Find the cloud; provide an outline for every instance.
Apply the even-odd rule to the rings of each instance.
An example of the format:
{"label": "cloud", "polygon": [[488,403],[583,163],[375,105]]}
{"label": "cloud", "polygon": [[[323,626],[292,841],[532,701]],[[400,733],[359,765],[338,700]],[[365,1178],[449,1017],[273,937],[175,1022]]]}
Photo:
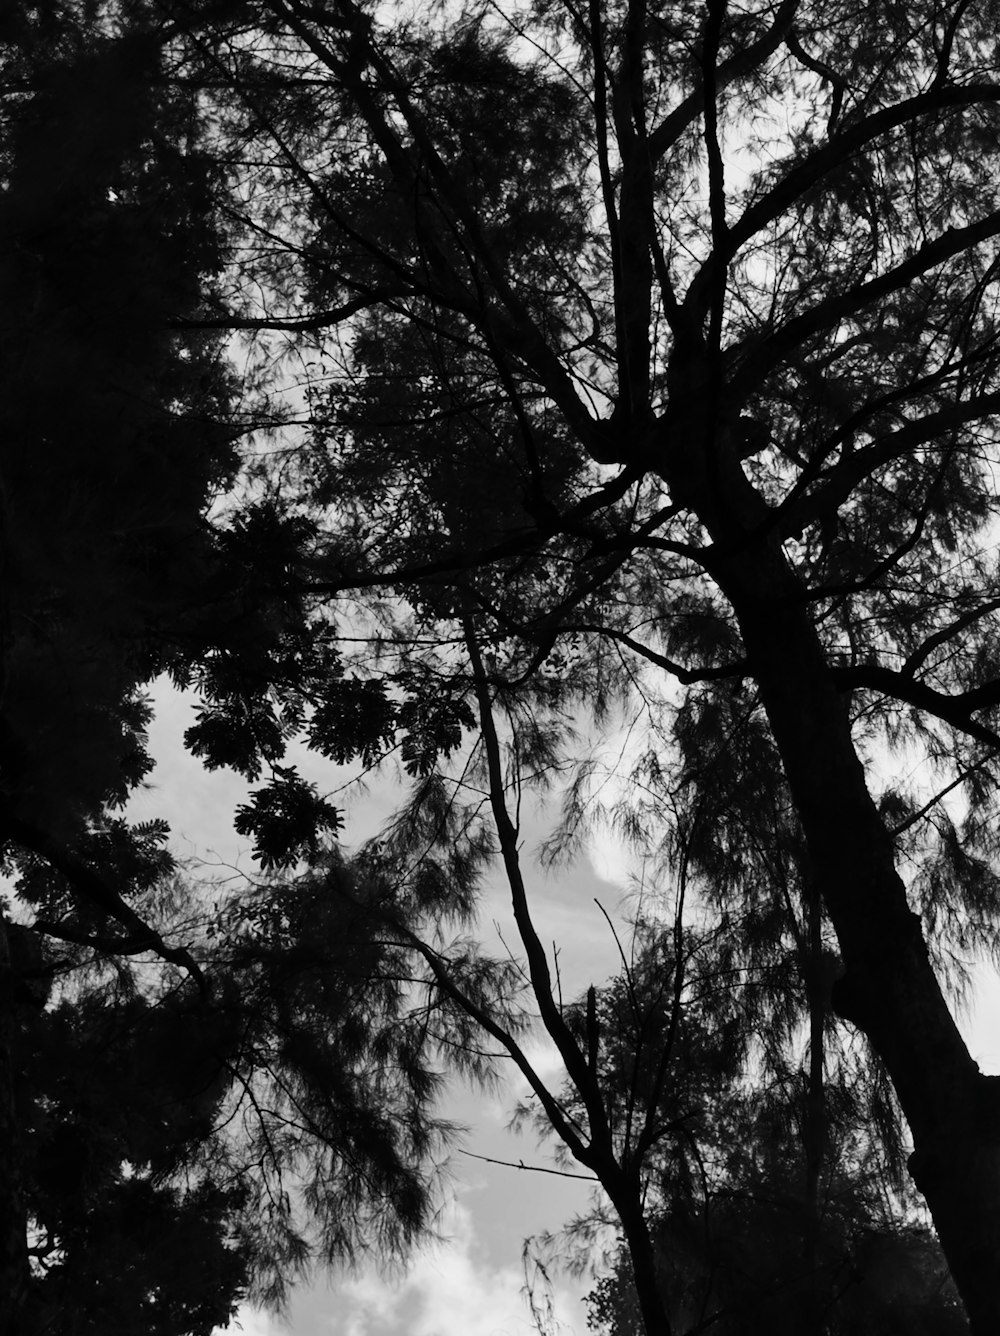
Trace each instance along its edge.
{"label": "cloud", "polygon": [[636,871],[637,859],[633,850],[614,831],[602,826],[589,831],[585,847],[587,858],[596,877],[615,888],[619,894],[624,893]]}
{"label": "cloud", "polygon": [[[545,1033],[536,1030],[522,1045],[523,1051],[537,1074],[550,1089],[559,1089],[566,1080],[566,1070],[560,1054],[553,1040]],[[513,1078],[511,1093],[518,1099],[526,1095],[530,1089],[527,1078],[517,1071]]]}
{"label": "cloud", "polygon": [[[325,1329],[329,1336],[389,1336],[405,1330],[409,1336],[528,1336],[536,1331],[523,1291],[524,1277],[520,1267],[488,1265],[477,1240],[471,1212],[459,1203],[452,1205],[445,1227],[451,1240],[418,1256],[402,1283],[392,1287],[368,1277],[338,1287],[337,1299],[342,1311]],[[570,1293],[558,1290],[555,1296],[556,1317],[564,1336],[584,1331],[582,1307]]]}
{"label": "cloud", "polygon": [[[295,1296],[286,1322],[244,1310],[224,1336],[263,1336],[399,1336],[400,1331],[410,1336],[538,1336],[523,1290],[524,1276],[519,1266],[491,1266],[478,1239],[471,1212],[457,1201],[449,1208],[441,1227],[448,1240],[417,1255],[404,1279],[393,1283],[370,1274],[302,1288]],[[582,1336],[586,1329],[584,1306],[571,1291],[556,1284],[553,1333],[559,1336]]]}

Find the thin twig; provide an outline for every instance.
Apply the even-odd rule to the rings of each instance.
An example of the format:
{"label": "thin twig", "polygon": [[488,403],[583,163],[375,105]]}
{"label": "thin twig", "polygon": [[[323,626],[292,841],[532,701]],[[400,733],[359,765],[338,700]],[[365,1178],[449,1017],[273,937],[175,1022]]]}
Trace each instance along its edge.
{"label": "thin twig", "polygon": [[527,1165],[523,1161],[513,1162],[482,1155],[460,1148],[460,1153],[470,1158],[474,1158],[483,1162],[530,1172],[542,1173],[593,1182],[601,1181],[595,1176],[575,1173],[568,1171],[539,1166]]}

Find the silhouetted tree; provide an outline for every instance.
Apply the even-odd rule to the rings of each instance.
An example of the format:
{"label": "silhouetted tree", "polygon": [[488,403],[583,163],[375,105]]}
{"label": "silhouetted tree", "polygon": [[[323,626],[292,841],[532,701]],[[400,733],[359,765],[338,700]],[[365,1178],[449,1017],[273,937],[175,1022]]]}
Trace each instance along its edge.
{"label": "silhouetted tree", "polygon": [[[129,898],[145,855],[145,837],[107,819],[149,768],[141,734],[149,714],[137,690],[162,661],[165,620],[191,619],[206,546],[200,518],[209,497],[233,470],[232,425],[218,421],[230,386],[214,336],[173,337],[166,328],[166,311],[198,309],[203,279],[220,259],[215,226],[199,209],[197,196],[212,168],[199,154],[184,155],[183,134],[194,123],[191,99],[155,87],[160,52],[138,25],[91,24],[82,9],[14,4],[5,10],[0,36],[3,87],[0,167],[2,443],[0,447],[0,844],[7,872],[20,872],[20,890],[57,931],[101,935],[116,927],[125,946],[138,940],[177,958],[136,912]],[[4,965],[0,1181],[3,1244],[0,1326],[15,1332],[28,1278],[18,1103],[20,1033],[13,1011],[18,975]]]}
{"label": "silhouetted tree", "polygon": [[[423,929],[450,905],[440,869],[422,884],[423,856],[447,840],[460,916],[472,897],[463,848],[484,848],[483,810],[491,815],[538,1009],[583,1106],[573,1125],[537,1082],[537,1096],[574,1155],[601,1177],[629,1238],[647,1330],[666,1331],[634,1164],[619,1158],[584,1035],[573,1025],[532,922],[516,816],[522,790],[576,761],[562,843],[594,804],[568,721],[625,714],[643,744],[623,768],[619,819],[650,851],[669,855],[685,893],[724,923],[746,906],[764,943],[791,942],[813,1040],[830,1006],[863,1034],[891,1081],[912,1137],[911,1175],[926,1201],[976,1333],[1000,1324],[1000,1173],[997,1081],[978,1072],[943,994],[955,964],[994,941],[999,679],[994,547],[998,259],[996,14],[988,0],[911,6],[795,3],[532,3],[407,16],[353,0],[236,0],[207,4],[102,9],[106,30],[125,25],[142,83],[94,75],[121,54],[97,25],[78,80],[45,82],[16,64],[10,86],[9,229],[59,266],[32,229],[39,211],[92,208],[125,262],[116,281],[88,287],[84,303],[109,314],[84,336],[66,285],[25,266],[7,279],[17,330],[36,307],[66,385],[98,384],[125,326],[109,318],[141,280],[125,222],[179,152],[194,176],[159,198],[210,229],[210,259],[173,220],[163,232],[199,259],[168,292],[157,251],[155,307],[182,383],[201,340],[228,330],[252,372],[234,425],[262,427],[227,505],[215,508],[205,544],[165,546],[196,568],[150,614],[159,660],[204,695],[190,745],[206,762],[266,779],[237,816],[267,870],[325,876],[338,812],[286,762],[285,743],[299,730],[321,755],[371,765],[397,748],[414,792],[387,845],[363,852],[363,883],[384,888],[383,929],[432,982],[434,1004],[485,1027],[532,1079],[531,1067],[469,960]],[[100,904],[83,824],[113,789],[106,778],[54,805],[13,739],[7,749],[6,837]],[[90,195],[17,165],[59,155],[67,133],[33,139],[32,106],[53,126],[82,86],[114,103],[113,125],[143,127],[128,144],[103,131],[91,146]],[[9,619],[10,688],[45,726],[29,687],[50,671],[27,623]],[[199,513],[216,455],[179,448],[161,473]],[[820,1072],[812,1071],[806,1201],[818,1202]],[[38,394],[11,399],[36,438],[67,442],[63,418],[29,418]],[[84,622],[51,614],[61,636],[120,624],[92,598]],[[128,343],[127,393],[165,366]],[[51,570],[25,600],[28,617],[67,590]],[[142,675],[116,662],[113,717]],[[75,12],[20,8],[24,31]],[[202,630],[207,598],[222,629],[213,641]],[[75,846],[52,842],[76,811]],[[36,356],[19,380],[39,385]]]}
{"label": "silhouetted tree", "polygon": [[[336,715],[360,704],[373,732],[431,773],[435,748],[454,749],[474,696],[486,732],[491,796],[507,872],[518,886],[517,829],[505,806],[502,746],[489,744],[485,704],[508,716],[523,774],[558,763],[557,723],[582,704],[601,710],[635,685],[650,745],[631,777],[650,800],[632,824],[681,847],[692,879],[728,905],[788,882],[789,840],[839,943],[835,1008],[865,1034],[891,1077],[914,1139],[913,1169],[977,1331],[1000,1321],[1000,1170],[995,1148],[996,1082],[977,1071],[941,991],[947,955],[992,940],[998,699],[993,555],[997,234],[995,15],[988,4],[852,5],[681,3],[469,5],[454,14],[403,17],[352,1],[266,0],[214,10],[173,5],[169,44],[176,78],[201,84],[231,188],[223,197],[230,260],[207,326],[242,331],[268,361],[290,347],[303,371],[296,428],[280,433],[255,472],[260,491],[240,523],[271,526],[269,586],[324,635],[361,603],[375,650],[346,657],[304,708]],[[514,890],[540,1009],[571,1070],[587,1061],[566,1035],[521,890]],[[242,703],[204,680],[217,731],[240,731]],[[288,776],[243,821],[248,831],[295,796]],[[271,669],[278,698],[301,696]]]}

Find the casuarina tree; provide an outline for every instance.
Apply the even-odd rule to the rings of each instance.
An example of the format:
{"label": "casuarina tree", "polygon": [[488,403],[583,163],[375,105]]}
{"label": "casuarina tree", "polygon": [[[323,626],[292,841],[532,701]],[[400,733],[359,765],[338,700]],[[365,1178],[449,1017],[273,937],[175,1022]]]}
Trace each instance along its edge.
{"label": "casuarina tree", "polygon": [[[236,0],[206,5],[170,0],[143,33],[159,64],[150,86],[195,91],[209,169],[199,177],[199,209],[219,225],[215,276],[194,301],[176,292],[166,324],[180,337],[231,333],[251,371],[238,424],[260,426],[238,487],[212,513],[210,552],[226,575],[213,587],[229,640],[211,655],[192,648],[183,674],[204,696],[189,745],[209,763],[268,778],[237,815],[267,869],[308,864],[343,902],[380,915],[392,949],[416,953],[440,997],[525,1055],[473,985],[479,966],[417,933],[411,911],[464,914],[487,814],[507,873],[537,1007],[584,1102],[579,1122],[560,1126],[574,1156],[605,1177],[616,1208],[634,1216],[635,1167],[615,1161],[586,1036],[572,1025],[531,918],[514,790],[576,765],[562,836],[592,808],[593,761],[574,752],[573,734],[627,711],[633,725],[615,803],[631,835],[672,858],[682,887],[722,917],[745,906],[772,937],[796,943],[813,1034],[830,1007],[861,1034],[890,1079],[913,1141],[908,1170],[927,1205],[975,1333],[1000,1323],[1000,1093],[967,1051],[946,994],[955,961],[994,942],[998,704],[995,559],[997,181],[996,9],[986,0],[914,6],[543,1],[404,12],[349,0]],[[415,792],[389,837],[346,879],[323,847],[339,816],[283,756],[295,731],[331,761],[372,763],[395,748]],[[656,1269],[648,1223],[632,1218],[637,1275]],[[142,141],[152,161],[184,138],[171,124]],[[649,1331],[668,1329],[653,1283],[644,1317]],[[422,881],[423,854],[448,844]],[[93,207],[112,213],[113,181]]]}
{"label": "casuarina tree", "polygon": [[[395,742],[423,782],[478,712],[494,813],[544,1019],[562,1033],[543,950],[530,931],[501,755],[509,723],[522,776],[560,762],[557,720],[637,691],[647,743],[630,776],[646,795],[645,834],[683,846],[688,874],[735,904],[780,881],[787,863],[836,936],[832,1007],[863,1034],[889,1074],[912,1137],[911,1173],[928,1206],[975,1331],[992,1331],[1000,1318],[1000,1166],[996,1080],[976,1068],[943,990],[949,956],[993,942],[997,675],[995,542],[997,105],[995,10],[987,4],[629,3],[486,5],[412,15],[348,1],[269,0],[245,5],[171,8],[174,69],[200,84],[237,186],[220,200],[231,232],[227,284],[202,326],[232,330],[297,374],[286,425],[260,455],[250,508],[232,522],[232,542],[271,556],[259,575],[277,599],[297,599],[314,626],[372,646],[299,710],[317,748],[347,758],[329,738],[334,719],[362,719],[373,749]],[[239,725],[232,696],[209,685],[201,755]],[[284,772],[243,818],[249,832],[296,792]],[[570,1068],[587,1060],[561,1035]]]}

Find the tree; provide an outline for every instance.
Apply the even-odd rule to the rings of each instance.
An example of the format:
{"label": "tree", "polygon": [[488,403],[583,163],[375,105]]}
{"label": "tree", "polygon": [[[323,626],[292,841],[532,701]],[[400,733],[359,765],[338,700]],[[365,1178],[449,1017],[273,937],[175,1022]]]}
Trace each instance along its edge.
{"label": "tree", "polygon": [[134,971],[112,945],[51,949],[36,929],[10,927],[22,1000],[16,1009],[17,1124],[31,1276],[16,1320],[18,1336],[60,1328],[77,1334],[152,1331],[167,1336],[211,1336],[245,1298],[280,1306],[287,1284],[315,1257],[341,1264],[373,1250],[382,1258],[401,1254],[428,1227],[438,1160],[451,1128],[433,1113],[441,1046],[457,1042],[454,1027],[411,1003],[407,962],[372,932],[376,922],[359,889],[353,909],[343,907],[353,875],[333,858],[316,886],[277,887],[204,907],[182,881],[160,887],[141,909],[170,942],[183,934],[203,973],[206,993],[192,986],[174,966],[156,973],[145,954]]}
{"label": "tree", "polygon": [[[174,655],[169,638],[192,633],[205,614],[197,594],[212,555],[201,512],[236,469],[232,423],[222,417],[233,386],[216,336],[174,337],[166,327],[165,310],[198,308],[202,284],[220,261],[217,230],[198,203],[214,168],[183,137],[196,138],[197,124],[183,95],[153,92],[158,50],[136,22],[116,36],[88,32],[72,9],[39,13],[21,5],[12,9],[3,54],[10,91],[4,103],[2,232],[5,258],[0,277],[4,298],[4,434],[3,787],[0,835],[14,864],[34,857],[72,878],[73,865],[99,861],[95,824],[103,812],[119,807],[151,766],[141,744],[148,713],[138,689]],[[98,869],[91,867],[90,891],[107,917],[135,928],[123,899],[107,891],[101,904]]]}
{"label": "tree", "polygon": [[[153,301],[161,353],[226,332],[246,340],[267,447],[244,461],[242,488],[199,525],[212,450],[149,476],[186,490],[176,561],[194,563],[166,606],[145,586],[156,655],[91,685],[101,765],[122,755],[123,700],[155,662],[201,687],[205,711],[189,741],[206,762],[271,776],[238,816],[270,870],[307,865],[351,903],[351,880],[330,878],[324,843],[339,817],[284,761],[284,742],[299,728],[322,755],[369,764],[397,745],[415,793],[387,848],[364,853],[366,885],[406,888],[402,908],[384,888],[380,931],[433,981],[431,1011],[471,1017],[527,1064],[474,959],[450,952],[423,927],[450,904],[440,870],[420,881],[421,854],[446,838],[460,911],[486,802],[508,879],[536,1002],[587,1110],[578,1127],[546,1107],[576,1157],[602,1174],[629,1241],[649,1330],[666,1330],[634,1166],[617,1160],[583,1038],[569,1024],[531,918],[512,793],[572,759],[567,715],[630,709],[648,744],[630,770],[629,828],[676,860],[682,882],[722,919],[749,904],[773,942],[795,940],[806,972],[828,926],[837,942],[828,970],[803,975],[811,1026],[830,1004],[863,1034],[890,1077],[913,1139],[912,1167],[976,1333],[1000,1320],[1000,1187],[995,1080],[978,1072],[945,1000],[949,960],[993,941],[998,679],[992,534],[996,429],[996,15],[987,1],[893,6],[691,3],[536,3],[406,18],[350,0],[231,0],[102,10],[149,53],[142,89],[94,74],[122,55],[95,38],[81,83],[34,85],[22,35],[73,11],[17,9],[5,202],[21,246],[61,177],[26,170],[73,141],[59,107],[124,86],[133,100],[96,124],[128,127],[129,145],[98,135],[80,160],[102,165],[57,204],[79,226],[89,206],[126,257],[166,197],[209,227],[211,264],[179,223],[157,232],[203,259]],[[74,912],[94,905],[176,962],[99,877],[92,821],[117,774],[48,797],[75,769],[13,740],[5,746],[6,839],[74,909],[41,921],[88,938],[108,925]],[[9,309],[44,320],[20,384],[37,385],[43,343],[96,424],[90,367],[123,357],[121,327],[110,317],[81,332],[64,276],[38,285],[11,272]],[[8,633],[9,691],[26,695],[11,721],[49,719],[30,693],[50,669],[27,619],[74,585],[67,571],[32,588]],[[88,578],[84,619],[47,613],[48,634],[69,644],[131,640],[136,603],[103,606]],[[71,441],[52,394],[17,396],[13,440]],[[174,160],[193,123],[200,156],[175,193],[137,163]],[[146,360],[128,344],[126,364],[139,380],[171,371],[192,396],[189,355]],[[93,310],[121,311],[142,273],[126,263],[126,281],[87,291]],[[585,766],[570,791],[569,826],[588,806]],[[284,413],[273,402],[291,365],[305,369]],[[455,798],[472,783],[483,795],[461,812]],[[58,278],[63,241],[41,252]],[[206,602],[223,630],[205,635]]]}
{"label": "tree", "polygon": [[[220,201],[231,229],[227,283],[202,325],[257,335],[269,357],[287,340],[307,367],[304,414],[255,470],[260,492],[231,532],[270,534],[258,579],[327,635],[347,597],[364,605],[381,660],[361,657],[307,697],[271,666],[270,686],[295,704],[321,751],[329,720],[355,711],[370,728],[370,747],[398,739],[415,775],[435,773],[434,751],[454,751],[473,699],[480,716],[490,799],[542,1016],[582,1082],[587,1055],[567,1030],[527,910],[493,707],[513,730],[516,780],[556,761],[558,720],[581,702],[600,709],[635,684],[651,744],[630,777],[651,797],[646,814],[720,906],[756,898],[764,884],[792,894],[783,928],[802,928],[802,898],[832,925],[840,952],[834,1007],[864,1034],[892,1080],[915,1146],[910,1163],[977,1333],[1000,1321],[1000,1177],[995,1080],[977,1071],[943,993],[948,955],[993,940],[997,676],[992,538],[996,427],[997,99],[993,8],[987,3],[815,7],[807,3],[536,3],[406,19],[349,1],[268,0],[210,8],[176,4],[162,37],[177,81],[199,81],[233,185]],[[215,734],[252,740],[278,722],[262,681],[257,715],[204,679]],[[248,831],[294,796],[286,774],[244,819]],[[573,1148],[587,1164],[594,1127]],[[203,733],[203,755],[226,759]]]}
{"label": "tree", "polygon": [[[154,6],[10,5],[0,20],[0,173],[3,429],[0,451],[0,857],[14,887],[0,905],[0,1329],[15,1336],[52,1331],[208,1336],[247,1293],[276,1299],[312,1249],[338,1259],[364,1248],[399,1249],[427,1224],[435,1155],[446,1129],[430,1111],[435,1075],[417,1023],[399,1023],[404,988],[392,956],[358,930],[327,942],[297,916],[312,902],[300,888],[293,911],[275,889],[266,912],[250,899],[221,906],[185,882],[165,848],[166,824],[130,825],[116,813],[147,772],[145,684],[159,673],[202,674],[252,714],[256,666],[285,660],[302,690],[307,669],[332,662],[324,641],[250,585],[237,538],[215,534],[206,516],[235,478],[242,426],[221,334],[192,327],[223,267],[223,229],[212,207],[226,171],[206,150],[207,119],[194,92],[174,80]],[[253,807],[264,848],[314,847],[317,828],[336,815],[304,786],[287,782],[277,803]],[[325,992],[319,965],[342,982],[349,953],[366,965],[365,987]],[[253,746],[274,757],[263,733]]]}
{"label": "tree", "polygon": [[[129,901],[146,859],[142,831],[132,837],[106,818],[150,767],[141,742],[147,711],[137,692],[162,651],[151,643],[151,627],[189,585],[206,545],[199,531],[202,504],[233,468],[230,424],[218,420],[229,387],[215,337],[194,335],[183,348],[170,341],[161,315],[164,303],[196,310],[202,276],[215,262],[213,225],[198,217],[194,193],[209,164],[183,154],[184,97],[155,95],[148,80],[158,52],[134,26],[118,35],[88,29],[72,8],[13,5],[6,9],[0,39],[4,89],[0,146],[3,321],[3,441],[0,458],[3,587],[0,628],[0,842],[6,872],[21,871],[21,886],[57,935],[127,930],[115,940],[126,947],[137,939],[172,955]],[[30,1282],[19,1119],[22,1025],[15,1008],[20,978],[3,920],[0,1197],[3,1243],[0,1326],[15,1332]],[[175,141],[148,152],[155,122],[170,124]]]}

